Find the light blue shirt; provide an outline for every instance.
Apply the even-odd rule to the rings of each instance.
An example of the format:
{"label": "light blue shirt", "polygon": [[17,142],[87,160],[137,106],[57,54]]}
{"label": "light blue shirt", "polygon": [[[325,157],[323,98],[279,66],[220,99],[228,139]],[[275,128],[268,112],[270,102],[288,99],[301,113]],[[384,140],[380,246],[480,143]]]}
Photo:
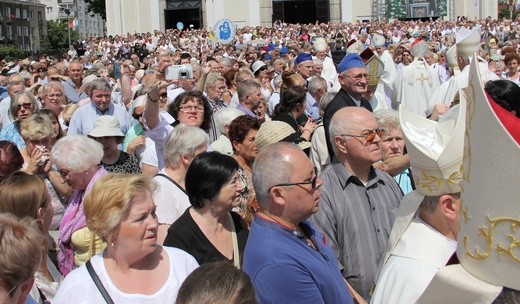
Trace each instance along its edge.
{"label": "light blue shirt", "polygon": [[305,114],[309,117],[314,121],[318,119],[320,119],[319,110],[319,104],[312,96],[308,91],[306,95],[307,104],[306,105]]}
{"label": "light blue shirt", "polygon": [[62,84],[64,88],[65,92],[65,94],[67,97],[69,102],[73,103],[77,103],[81,100],[89,97],[86,93],[82,91],[82,92],[77,91],[76,88],[75,84],[69,79],[67,81],[63,81]]}
{"label": "light blue shirt", "polygon": [[129,129],[131,125],[131,121],[128,113],[125,108],[120,105],[111,102],[106,110],[103,114],[98,108],[96,108],[93,102],[90,103],[82,106],[77,109],[72,116],[67,134],[69,135],[78,134],[86,135],[93,130],[95,122],[98,116],[105,115],[111,115],[117,117],[119,121],[121,130],[125,135]]}

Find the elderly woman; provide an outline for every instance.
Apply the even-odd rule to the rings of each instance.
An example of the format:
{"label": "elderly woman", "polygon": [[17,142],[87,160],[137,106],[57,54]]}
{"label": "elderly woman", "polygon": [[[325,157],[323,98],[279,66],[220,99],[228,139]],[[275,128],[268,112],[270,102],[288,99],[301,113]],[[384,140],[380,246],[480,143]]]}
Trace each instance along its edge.
{"label": "elderly woman", "polygon": [[62,113],[64,108],[67,103],[67,98],[65,94],[63,85],[59,82],[55,81],[52,81],[44,85],[43,90],[43,94],[42,105],[43,107],[52,111],[57,115],[62,129],[66,130],[67,126],[65,125],[62,117]]}
{"label": "elderly woman", "polygon": [[22,91],[22,92],[15,94],[11,101],[11,104],[9,110],[9,115],[14,121],[10,124],[4,127],[0,132],[0,140],[8,140],[14,142],[20,150],[25,144],[21,136],[20,131],[20,123],[31,115],[35,111],[39,108],[35,96],[28,92]]}
{"label": "elderly woman", "polygon": [[37,113],[44,115],[46,115],[50,120],[52,124],[52,128],[53,132],[51,138],[51,146],[52,146],[60,139],[65,135],[61,126],[59,118],[56,114],[56,113],[51,110],[46,108],[41,108]]}
{"label": "elderly woman", "polygon": [[[11,213],[21,218],[28,217],[38,221],[41,235],[47,237],[49,230],[53,217],[54,209],[49,197],[45,183],[38,176],[32,175],[22,172],[16,172],[0,185],[0,213]],[[63,278],[56,268],[51,260],[48,256],[47,250],[49,246],[43,237],[39,248],[41,258],[39,268],[35,275],[35,283],[31,291],[31,297],[39,303],[41,303],[46,300],[52,301]]]}
{"label": "elderly woman", "polygon": [[[88,228],[95,234],[100,236],[109,244],[105,250],[94,256],[88,263],[73,271],[62,283],[53,303],[69,303],[73,297],[92,303],[175,303],[178,291],[182,282],[198,265],[194,259],[185,252],[174,248],[166,248],[157,244],[157,236],[158,222],[155,213],[155,205],[152,198],[155,186],[152,180],[141,175],[109,174],[99,180],[85,199],[84,211],[86,216]],[[90,272],[94,273],[99,279],[99,283],[95,283]],[[106,295],[98,291],[104,287]]]}
{"label": "elderly woman", "polygon": [[21,123],[21,133],[26,145],[20,150],[24,161],[23,169],[26,173],[39,175],[44,181],[51,199],[51,201],[55,211],[55,215],[52,221],[51,230],[57,230],[64,214],[66,203],[65,197],[69,197],[71,193],[71,189],[62,183],[59,174],[51,169],[50,153],[51,147],[51,139],[53,134],[52,123],[48,117],[39,113],[35,113],[26,119]]}
{"label": "elderly woman", "polygon": [[153,179],[160,185],[154,195],[154,200],[157,207],[157,215],[159,223],[158,238],[158,243],[162,244],[166,236],[167,230],[171,224],[177,220],[190,206],[190,202],[186,190],[185,181],[186,173],[192,161],[197,155],[206,151],[209,140],[208,136],[202,129],[191,126],[180,124],[170,134],[165,145],[165,167]]}
{"label": "elderly woman", "polygon": [[192,162],[186,174],[186,190],[192,207],[188,208],[182,216],[170,226],[164,245],[179,248],[194,256],[201,265],[212,261],[221,260],[232,261],[236,267],[240,267],[248,235],[247,225],[240,216],[231,210],[239,205],[242,197],[247,191],[245,183],[241,177],[238,164],[232,157],[212,151],[198,155]]}
{"label": "elderly woman", "polygon": [[215,124],[221,135],[215,141],[211,143],[211,146],[214,150],[224,154],[231,155],[233,154],[233,148],[228,136],[229,128],[230,125],[233,120],[238,117],[244,115],[244,112],[237,109],[229,107],[219,110],[215,115]]}
{"label": "elderly woman", "polygon": [[252,214],[257,210],[256,200],[253,187],[252,178],[252,165],[258,153],[258,150],[255,143],[256,135],[260,127],[259,120],[248,115],[244,115],[238,117],[231,122],[228,133],[233,149],[233,157],[238,163],[240,168],[240,172],[246,179],[246,185],[250,192],[249,193],[248,197],[242,197],[241,202],[237,209],[244,217],[249,222],[252,218]]}
{"label": "elderly woman", "polygon": [[98,117],[95,122],[93,130],[87,135],[92,138],[93,138],[103,146],[103,156],[101,163],[108,172],[117,173],[141,173],[138,160],[134,155],[131,155],[118,149],[118,145],[122,143],[125,136],[121,131],[118,118],[114,116],[106,115]]}
{"label": "elderly woman", "polygon": [[93,235],[91,231],[86,224],[86,219],[83,210],[83,200],[85,195],[89,193],[96,181],[107,173],[103,166],[99,165],[103,155],[103,146],[94,140],[82,135],[68,135],[58,141],[51,151],[51,160],[56,167],[63,181],[67,183],[74,191],[67,207],[60,225],[60,232],[58,240],[59,251],[58,254],[59,270],[65,276],[73,269],[83,264],[90,258],[93,253],[97,253],[107,245],[97,236]]}
{"label": "elderly woman", "polygon": [[378,110],[373,113],[379,129],[383,129],[384,133],[381,139],[379,146],[381,150],[382,159],[382,163],[373,164],[376,168],[381,169],[393,176],[402,190],[403,194],[407,194],[415,189],[408,156],[404,154],[404,148],[405,144],[402,130],[400,124],[398,112],[394,110]]}
{"label": "elderly woman", "polygon": [[503,78],[511,81],[520,86],[520,72],[518,71],[520,62],[520,55],[516,52],[511,52],[506,54],[504,58],[504,62],[508,69],[508,71],[507,72],[503,74]]}
{"label": "elderly woman", "polygon": [[14,215],[6,213],[0,213],[0,253],[2,258],[0,260],[0,288],[0,303],[24,303],[27,297],[27,304],[32,302],[28,295],[34,282],[34,275],[40,266],[41,254],[41,247],[44,241],[44,238],[35,220],[29,218],[19,219]]}
{"label": "elderly woman", "polygon": [[168,106],[168,112],[160,111],[158,103],[159,98],[160,86],[155,86],[147,95],[147,99],[145,107],[144,117],[147,134],[155,143],[159,166],[160,171],[164,166],[164,145],[168,136],[176,125],[180,124],[184,124],[200,128],[206,132],[210,129],[212,117],[212,111],[206,97],[199,91],[189,91],[182,93],[176,97],[173,103]]}

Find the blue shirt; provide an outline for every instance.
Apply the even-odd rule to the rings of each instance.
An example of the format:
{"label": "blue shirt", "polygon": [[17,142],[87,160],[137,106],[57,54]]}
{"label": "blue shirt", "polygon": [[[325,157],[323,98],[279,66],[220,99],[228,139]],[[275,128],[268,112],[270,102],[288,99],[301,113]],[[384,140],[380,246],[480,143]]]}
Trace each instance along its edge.
{"label": "blue shirt", "polygon": [[306,98],[307,102],[306,105],[305,114],[309,117],[314,121],[318,120],[320,118],[319,111],[319,104],[312,96],[308,91],[306,94]]}
{"label": "blue shirt", "polygon": [[76,88],[75,84],[69,79],[66,81],[62,81],[62,85],[63,85],[65,91],[65,95],[67,96],[69,102],[73,103],[77,103],[81,100],[89,97],[86,93],[82,91],[82,92],[77,91]]}
{"label": "blue shirt", "polygon": [[5,140],[10,141],[16,144],[16,146],[20,149],[24,147],[25,146],[25,142],[21,136],[17,128],[18,124],[20,123],[16,121],[12,123],[11,123],[1,130],[0,135],[0,140]]}
{"label": "blue shirt", "polygon": [[94,103],[90,103],[82,106],[77,109],[72,116],[67,134],[70,135],[79,134],[86,135],[93,130],[95,122],[98,116],[105,115],[111,115],[117,117],[119,121],[121,130],[125,135],[129,129],[131,125],[130,117],[128,113],[122,106],[115,104],[111,102],[108,107],[106,111],[103,113],[95,107]]}
{"label": "blue shirt", "polygon": [[237,107],[237,109],[238,109],[245,113],[245,114],[258,119],[258,116],[253,112],[252,111],[241,104],[240,103]]}
{"label": "blue shirt", "polygon": [[258,303],[296,303],[300,304],[337,303],[354,303],[339,269],[337,261],[324,235],[317,231],[309,221],[300,222],[300,226],[314,242],[316,249],[311,248],[304,238],[293,230],[287,229],[262,217],[259,213],[254,218],[245,251],[243,269],[250,277],[255,288]]}

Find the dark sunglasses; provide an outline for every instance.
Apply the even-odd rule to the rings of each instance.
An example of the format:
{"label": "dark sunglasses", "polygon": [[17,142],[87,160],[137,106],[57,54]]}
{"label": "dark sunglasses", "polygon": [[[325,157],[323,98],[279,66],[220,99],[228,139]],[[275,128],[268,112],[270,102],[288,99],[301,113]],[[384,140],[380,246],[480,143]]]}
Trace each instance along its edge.
{"label": "dark sunglasses", "polygon": [[285,187],[299,185],[304,185],[311,184],[312,188],[312,189],[316,189],[317,180],[318,176],[316,167],[314,167],[314,177],[310,180],[301,182],[291,183],[284,183],[271,186],[268,190],[269,191],[274,187]]}

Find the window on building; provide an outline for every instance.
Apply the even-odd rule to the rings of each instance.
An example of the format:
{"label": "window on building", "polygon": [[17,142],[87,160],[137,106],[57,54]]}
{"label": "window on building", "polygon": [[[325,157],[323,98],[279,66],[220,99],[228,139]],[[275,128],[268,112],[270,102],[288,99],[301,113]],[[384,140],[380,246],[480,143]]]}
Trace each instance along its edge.
{"label": "window on building", "polygon": [[15,13],[16,18],[20,18],[20,9],[18,8],[16,8]]}
{"label": "window on building", "polygon": [[23,19],[27,19],[27,9],[22,9],[22,17]]}
{"label": "window on building", "polygon": [[17,26],[16,29],[16,31],[17,35],[21,35],[22,34],[21,31],[21,26]]}
{"label": "window on building", "polygon": [[0,25],[0,39],[1,39],[5,38],[3,36],[3,29]]}
{"label": "window on building", "polygon": [[27,26],[23,26],[22,29],[22,35],[25,36],[29,36],[28,26],[27,28]]}
{"label": "window on building", "polygon": [[10,7],[6,7],[6,17],[9,21],[11,18],[11,11]]}
{"label": "window on building", "polygon": [[7,28],[7,37],[8,39],[12,39],[12,26],[8,25]]}
{"label": "window on building", "polygon": [[33,13],[34,13],[31,9],[30,14],[30,18],[33,19]]}
{"label": "window on building", "polygon": [[46,13],[48,14],[52,14],[52,7],[48,6],[46,8]]}

